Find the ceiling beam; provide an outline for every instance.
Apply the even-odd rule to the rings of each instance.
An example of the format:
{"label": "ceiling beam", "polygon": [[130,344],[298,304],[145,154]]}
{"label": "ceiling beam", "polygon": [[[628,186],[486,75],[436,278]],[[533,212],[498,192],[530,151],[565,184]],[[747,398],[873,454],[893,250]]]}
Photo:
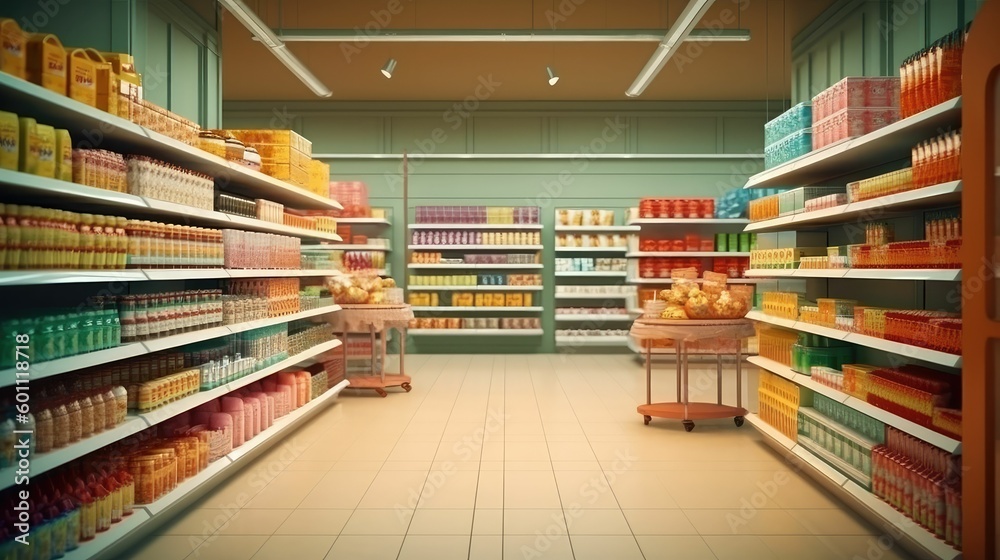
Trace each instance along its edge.
{"label": "ceiling beam", "polygon": [[666,63],[676,52],[684,41],[689,37],[694,28],[714,2],[714,0],[690,0],[661,41],[659,45],[633,83],[626,91],[627,97],[636,97],[640,95],[658,74]]}
{"label": "ceiling beam", "polygon": [[[416,43],[421,42],[435,43],[458,42],[480,43],[499,42],[536,42],[540,43],[555,42],[585,42],[662,42],[664,33],[663,29],[593,30],[483,30],[479,29],[405,30],[381,30],[369,33],[348,29],[297,29],[284,31],[276,36],[282,42],[354,42],[360,44],[390,42]],[[750,41],[750,31],[746,29],[694,29],[683,39],[689,41],[720,42]]]}

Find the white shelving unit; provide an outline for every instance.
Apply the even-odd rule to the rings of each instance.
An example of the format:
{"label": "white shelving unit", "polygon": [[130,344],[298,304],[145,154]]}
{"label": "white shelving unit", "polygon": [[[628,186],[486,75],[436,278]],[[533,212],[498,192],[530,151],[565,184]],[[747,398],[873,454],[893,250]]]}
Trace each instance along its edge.
{"label": "white shelving unit", "polygon": [[[641,278],[629,277],[629,283],[641,285],[643,284],[656,285],[669,285],[674,283],[673,279],[665,278]],[[726,284],[757,284],[767,280],[754,278],[729,278]]]}
{"label": "white shelving unit", "polygon": [[390,226],[392,222],[387,218],[363,217],[343,217],[337,218],[337,222],[341,224],[357,225]]}
{"label": "white shelving unit", "polygon": [[304,251],[320,251],[324,250],[335,251],[363,251],[384,252],[386,253],[391,252],[391,248],[387,246],[375,244],[328,244],[324,245],[304,245],[300,248]]}
{"label": "white shelving unit", "polygon": [[637,232],[641,229],[635,225],[605,226],[571,226],[559,225],[555,227],[556,233],[632,233]]}
{"label": "white shelving unit", "polygon": [[557,292],[555,295],[555,299],[560,300],[586,300],[590,299],[613,300],[626,300],[632,297],[635,294],[620,293],[616,292],[600,293],[577,293]]}
{"label": "white shelving unit", "polygon": [[474,251],[538,251],[542,249],[543,245],[410,245],[408,249],[415,250],[427,250],[437,252]]}
{"label": "white shelving unit", "polygon": [[579,271],[559,271],[555,273],[555,277],[582,277],[605,278],[619,277],[623,278],[627,276],[627,271],[587,271],[583,272]]}
{"label": "white shelving unit", "polygon": [[409,291],[469,291],[473,292],[477,291],[486,292],[515,291],[540,291],[544,288],[541,286],[522,286],[500,285],[453,286],[439,286],[421,285],[419,286],[408,286]]}
{"label": "white shelving unit", "polygon": [[627,253],[628,248],[623,246],[621,247],[555,247],[555,253],[591,253],[602,254],[623,253]]}
{"label": "white shelving unit", "polygon": [[630,252],[625,256],[631,258],[666,257],[683,258],[745,258],[750,256],[750,252],[717,252],[687,251],[649,252],[636,251]]}
{"label": "white shelving unit", "polygon": [[[281,203],[289,208],[330,210],[343,208],[338,202],[216,156],[8,74],[0,73],[0,98],[4,99],[5,109],[35,118],[40,122],[73,131],[101,130],[101,148],[155,158],[164,162],[212,176],[227,192]],[[339,235],[182,205],[8,170],[0,169],[0,190],[19,201],[39,206],[217,228],[272,233],[301,238],[305,243],[342,242]],[[153,504],[137,507],[132,515],[65,556],[68,560],[123,553],[123,549],[111,552],[128,540],[134,541],[238,469],[241,463],[283,438],[287,431],[331,402],[346,385],[346,381],[277,422],[241,448],[220,459]],[[212,390],[198,392],[147,413],[129,415],[122,424],[72,444],[32,458],[31,474],[35,476],[55,469],[270,374],[309,361],[341,344],[335,339]],[[284,277],[292,278],[334,276],[340,272],[327,270],[149,269],[103,271],[48,270],[0,272],[0,288],[11,289],[24,286],[139,282]],[[78,370],[142,356],[157,351],[266,326],[338,312],[341,307],[332,305],[280,317],[205,329],[31,365],[32,380],[36,382]],[[0,386],[13,385],[13,371],[0,371]],[[5,470],[1,484],[4,489],[13,484],[14,476]]]}
{"label": "white shelving unit", "polygon": [[478,307],[458,306],[412,306],[412,311],[422,311],[431,312],[435,311],[488,313],[499,312],[539,312],[543,311],[543,306],[482,306]]}
{"label": "white shelving unit", "polygon": [[543,265],[538,263],[514,264],[420,264],[413,263],[406,265],[410,269],[441,269],[464,270],[491,270],[522,269],[526,270],[533,269],[538,270],[543,269]]}
{"label": "white shelving unit", "polygon": [[409,230],[482,230],[511,231],[536,231],[544,229],[542,224],[422,224],[408,224]]}
{"label": "white shelving unit", "polygon": [[749,219],[737,218],[733,219],[729,218],[704,219],[694,218],[690,219],[678,218],[635,218],[628,221],[629,225],[726,225],[744,225],[749,223]]}
{"label": "white shelving unit", "polygon": [[[809,153],[751,177],[744,188],[838,184],[838,178],[909,158],[913,146],[961,123],[961,98],[956,98],[866,135],[837,143]],[[922,557],[955,560],[963,555],[840,472],[848,472],[856,479],[865,480],[863,473],[854,472],[842,461],[814,442],[804,440],[796,442],[780,434],[754,414],[745,417],[772,447],[804,466],[804,470],[874,523],[893,526],[892,535],[902,546]],[[953,181],[884,197],[749,224],[745,231],[768,232],[818,230],[898,217],[961,204],[962,181]],[[957,454],[962,452],[961,442],[822,384],[771,360],[756,357],[749,360],[759,367],[896,428],[947,452]],[[852,280],[888,280],[918,282],[958,282],[962,278],[960,270],[914,269],[797,269],[793,270],[750,270],[746,275],[763,279],[815,279],[807,286],[836,288]],[[900,357],[956,370],[962,366],[961,356],[798,321],[773,317],[754,311],[747,316],[755,321],[832,338]],[[878,292],[873,289],[864,303],[878,304]]]}
{"label": "white shelving unit", "polygon": [[627,344],[629,337],[625,336],[556,336],[556,345],[563,347],[591,347],[614,346],[621,346]]}
{"label": "white shelving unit", "polygon": [[503,337],[534,336],[540,336],[545,332],[541,329],[408,329],[409,334],[425,336],[480,336]]}

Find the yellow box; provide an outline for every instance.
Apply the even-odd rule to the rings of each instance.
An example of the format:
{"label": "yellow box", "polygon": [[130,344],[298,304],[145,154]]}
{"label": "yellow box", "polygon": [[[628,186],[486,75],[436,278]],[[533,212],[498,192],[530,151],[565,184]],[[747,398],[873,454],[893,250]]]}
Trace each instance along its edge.
{"label": "yellow box", "polygon": [[485,305],[485,294],[481,293],[476,293],[475,295],[474,302],[474,306],[477,307],[481,307]]}
{"label": "yellow box", "polygon": [[533,302],[533,294],[531,293],[523,293],[522,296],[523,305],[527,307],[529,307],[533,305],[532,300]]}
{"label": "yellow box", "polygon": [[20,124],[17,115],[12,113],[0,111],[0,168],[18,171],[19,164]]}
{"label": "yellow box", "polygon": [[320,160],[310,160],[309,168],[309,183],[308,187],[311,192],[323,196],[329,196],[330,171],[330,165]]}
{"label": "yellow box", "polygon": [[501,293],[492,294],[492,305],[495,307],[503,307],[505,303],[505,294]]}
{"label": "yellow box", "polygon": [[100,52],[100,56],[111,65],[112,70],[116,75],[115,85],[118,89],[117,115],[123,118],[134,121],[137,111],[134,105],[142,99],[141,90],[142,85],[141,76],[137,73],[132,55],[124,53]]}
{"label": "yellow box", "polygon": [[28,35],[27,46],[26,73],[28,80],[60,94],[65,96],[67,89],[66,52],[56,35],[48,34],[33,33]]}
{"label": "yellow box", "polygon": [[19,171],[27,173],[35,174],[37,169],[39,150],[40,152],[39,140],[37,136],[37,123],[34,118],[24,117],[20,117],[19,122],[20,150],[19,154],[18,167]]}
{"label": "yellow box", "polygon": [[[234,129],[224,131],[245,143],[254,145],[260,153],[262,160],[275,158],[265,147],[262,151],[262,145],[273,145],[289,147],[310,159],[312,155],[312,143],[300,135],[291,130],[262,129],[258,130],[250,129]],[[292,162],[290,159],[284,163]]]}
{"label": "yellow box", "polygon": [[506,307],[519,307],[523,306],[523,299],[521,294],[507,294],[506,299]]}
{"label": "yellow box", "polygon": [[85,50],[77,48],[67,52],[67,96],[90,106],[96,106],[97,90],[97,70],[95,64]]}
{"label": "yellow box", "polygon": [[26,79],[26,36],[14,19],[0,18],[0,66],[0,71],[10,74],[22,79]]}
{"label": "yellow box", "polygon": [[51,178],[55,178],[55,163],[56,145],[55,132],[53,127],[48,125],[36,124],[36,135],[39,149],[38,154],[37,165],[35,173],[40,176]]}
{"label": "yellow box", "polygon": [[72,183],[73,177],[72,142],[68,129],[55,129],[55,147],[56,149],[54,157],[55,169],[55,178]]}
{"label": "yellow box", "polygon": [[112,65],[96,49],[88,48],[84,51],[94,64],[96,75],[96,107],[114,115],[118,115],[119,79]]}

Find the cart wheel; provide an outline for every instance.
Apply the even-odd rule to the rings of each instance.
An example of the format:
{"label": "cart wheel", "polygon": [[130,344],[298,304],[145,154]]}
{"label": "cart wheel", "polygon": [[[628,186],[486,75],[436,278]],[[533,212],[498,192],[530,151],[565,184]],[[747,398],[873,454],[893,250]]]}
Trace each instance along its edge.
{"label": "cart wheel", "polygon": [[695,425],[693,421],[689,420],[685,420],[682,422],[686,432],[690,432],[694,429]]}
{"label": "cart wheel", "polygon": [[410,392],[412,388],[411,384],[409,383],[402,383],[401,386],[406,392]]}
{"label": "cart wheel", "polygon": [[649,424],[651,421],[651,416],[645,415],[643,416],[644,424],[645,425],[649,425]]}
{"label": "cart wheel", "polygon": [[743,425],[745,420],[743,416],[736,416],[738,417],[734,417],[734,422],[737,427],[741,427]]}
{"label": "cart wheel", "polygon": [[380,388],[376,388],[375,390],[378,395],[383,398],[387,397],[387,393],[384,389]]}

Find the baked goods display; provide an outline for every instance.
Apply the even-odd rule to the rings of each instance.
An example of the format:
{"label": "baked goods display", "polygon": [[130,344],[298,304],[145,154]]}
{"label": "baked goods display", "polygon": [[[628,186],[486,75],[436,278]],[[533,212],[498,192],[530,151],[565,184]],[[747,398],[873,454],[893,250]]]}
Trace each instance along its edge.
{"label": "baked goods display", "polygon": [[673,320],[685,320],[734,319],[744,317],[750,308],[753,290],[751,286],[742,285],[726,286],[726,275],[706,271],[700,282],[696,279],[694,269],[674,271],[673,283],[670,289],[661,290],[657,295],[657,299],[665,301],[666,306],[659,318]]}

